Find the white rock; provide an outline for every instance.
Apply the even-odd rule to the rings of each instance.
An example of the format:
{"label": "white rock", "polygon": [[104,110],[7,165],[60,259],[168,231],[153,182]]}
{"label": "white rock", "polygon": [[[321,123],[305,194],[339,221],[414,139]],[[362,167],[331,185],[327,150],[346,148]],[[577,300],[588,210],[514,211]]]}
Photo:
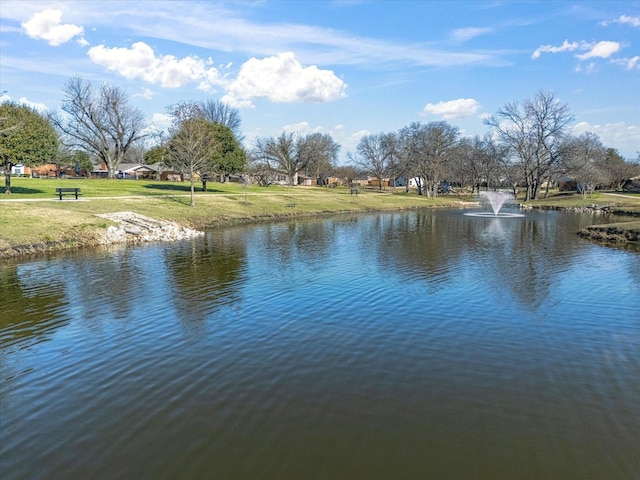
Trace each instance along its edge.
{"label": "white rock", "polygon": [[97,215],[103,218],[118,222],[119,226],[109,226],[106,231],[101,242],[102,244],[131,243],[159,241],[174,241],[193,238],[197,236],[204,235],[204,232],[195,230],[180,226],[174,222],[164,221],[160,221],[131,212],[116,212],[114,213]]}

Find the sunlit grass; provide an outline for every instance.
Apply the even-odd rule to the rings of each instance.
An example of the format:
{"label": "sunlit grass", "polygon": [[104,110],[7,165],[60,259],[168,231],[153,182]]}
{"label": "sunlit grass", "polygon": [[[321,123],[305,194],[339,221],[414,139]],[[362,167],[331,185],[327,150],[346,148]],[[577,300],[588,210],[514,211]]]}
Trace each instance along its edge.
{"label": "sunlit grass", "polygon": [[526,203],[532,207],[553,208],[563,209],[566,208],[599,206],[600,207],[609,207],[612,211],[623,212],[630,215],[640,215],[640,194],[636,194],[619,192],[604,192],[598,191],[590,195],[583,196],[574,192],[563,192],[551,191],[546,198],[543,195],[538,199]]}
{"label": "sunlit grass", "polygon": [[[56,196],[55,191],[56,187],[76,187],[81,188],[81,195],[89,197],[112,196],[146,196],[169,195],[184,195],[190,193],[190,182],[170,182],[154,180],[134,180],[67,178],[43,178],[11,177],[11,198],[21,199],[28,198],[52,198]],[[223,183],[208,182],[208,192],[198,192],[204,194],[229,193],[236,193],[244,189],[244,185],[229,182]],[[247,192],[258,191],[260,187],[253,185],[248,185]],[[199,191],[201,187],[201,183],[196,183],[195,188]],[[4,177],[0,177],[4,186]]]}
{"label": "sunlit grass", "polygon": [[[71,180],[12,178],[12,195],[0,194],[0,200],[13,200],[0,202],[0,248],[25,244],[47,242],[81,242],[112,224],[95,214],[123,211],[130,211],[162,220],[172,220],[191,227],[202,228],[252,221],[263,221],[301,215],[413,209],[419,208],[457,206],[476,199],[467,197],[445,196],[434,199],[392,190],[361,189],[359,195],[351,195],[349,188],[297,187],[272,186],[268,187],[250,186],[234,183],[208,183],[208,192],[196,191],[196,207],[190,207],[189,182],[178,183],[132,180],[85,179]],[[70,195],[59,201],[55,195],[56,186],[73,186],[81,188],[81,197],[77,201]]]}
{"label": "sunlit grass", "polygon": [[[0,249],[20,245],[48,242],[65,242],[71,244],[88,243],[112,223],[95,215],[121,211],[130,211],[162,220],[171,220],[197,229],[252,221],[264,221],[304,215],[357,212],[403,210],[423,208],[468,206],[477,200],[476,196],[444,195],[433,199],[406,192],[401,188],[384,190],[361,188],[359,195],[351,195],[349,188],[300,187],[243,185],[236,183],[224,183],[208,182],[208,192],[200,191],[200,183],[196,192],[196,207],[190,207],[189,182],[181,183],[135,180],[81,179],[46,179],[12,178],[12,195],[0,194],[0,205]],[[612,195],[600,191],[586,197],[576,194],[553,191],[545,198],[528,202],[533,207],[567,208],[606,205],[632,212],[640,212],[640,195]],[[55,194],[55,188],[61,186],[76,186],[81,188],[81,197],[77,201],[70,195],[60,202]]]}

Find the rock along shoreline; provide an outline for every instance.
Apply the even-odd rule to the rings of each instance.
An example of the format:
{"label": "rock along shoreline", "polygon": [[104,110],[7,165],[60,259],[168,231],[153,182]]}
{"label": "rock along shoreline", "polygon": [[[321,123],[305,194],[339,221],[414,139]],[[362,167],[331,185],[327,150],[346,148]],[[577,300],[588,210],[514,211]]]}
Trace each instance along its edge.
{"label": "rock along shoreline", "polygon": [[0,249],[0,258],[15,258],[51,252],[57,252],[85,247],[124,244],[136,244],[148,242],[168,242],[189,239],[204,235],[204,231],[197,230],[182,226],[172,221],[161,221],[132,212],[125,211],[95,215],[117,223],[110,226],[103,232],[97,232],[93,235],[88,235],[78,238],[13,246]]}
{"label": "rock along shoreline", "polygon": [[174,222],[168,221],[161,221],[132,212],[117,212],[106,214],[100,214],[96,216],[116,222],[119,225],[113,225],[108,227],[103,237],[99,240],[99,244],[104,245],[164,241],[178,241],[204,235],[203,231],[195,230],[187,227],[181,226]]}

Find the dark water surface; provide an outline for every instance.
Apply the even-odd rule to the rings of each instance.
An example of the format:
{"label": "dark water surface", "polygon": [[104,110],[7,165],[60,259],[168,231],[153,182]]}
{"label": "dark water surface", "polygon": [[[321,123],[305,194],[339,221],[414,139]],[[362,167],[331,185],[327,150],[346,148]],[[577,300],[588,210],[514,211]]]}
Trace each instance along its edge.
{"label": "dark water surface", "polygon": [[533,213],[514,219],[470,218],[455,210],[342,217],[217,230],[195,241],[94,251],[1,266],[0,274],[0,479],[375,479],[410,478],[503,479],[640,479],[640,250],[607,248],[580,238],[574,233],[597,218],[555,212]]}

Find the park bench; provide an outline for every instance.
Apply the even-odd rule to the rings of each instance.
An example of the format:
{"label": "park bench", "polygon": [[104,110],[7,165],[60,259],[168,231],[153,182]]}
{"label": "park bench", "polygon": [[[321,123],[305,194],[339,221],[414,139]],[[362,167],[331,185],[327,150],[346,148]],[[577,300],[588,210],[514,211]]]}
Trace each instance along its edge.
{"label": "park bench", "polygon": [[62,196],[65,194],[75,195],[76,200],[77,199],[81,189],[76,187],[59,187],[57,188],[56,189],[56,194],[58,195],[60,200],[62,200]]}

